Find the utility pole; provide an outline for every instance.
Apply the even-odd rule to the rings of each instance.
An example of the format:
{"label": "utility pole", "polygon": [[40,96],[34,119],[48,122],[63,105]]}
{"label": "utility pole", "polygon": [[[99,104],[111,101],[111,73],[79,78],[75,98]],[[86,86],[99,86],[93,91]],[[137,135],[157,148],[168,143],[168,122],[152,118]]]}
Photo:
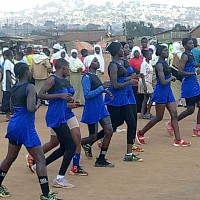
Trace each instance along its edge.
{"label": "utility pole", "polygon": [[127,30],[126,23],[127,19],[125,14],[123,17],[123,22],[122,26],[123,30],[123,36],[124,34],[127,38]]}

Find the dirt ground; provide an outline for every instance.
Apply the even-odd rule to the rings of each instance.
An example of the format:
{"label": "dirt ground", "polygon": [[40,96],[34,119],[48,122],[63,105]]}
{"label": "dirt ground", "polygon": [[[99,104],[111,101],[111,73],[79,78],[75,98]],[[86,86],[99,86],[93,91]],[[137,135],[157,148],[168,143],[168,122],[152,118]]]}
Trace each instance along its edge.
{"label": "dirt ground", "polygon": [[[195,114],[180,122],[180,128],[182,136],[185,140],[192,143],[191,147],[182,148],[180,147],[173,147],[173,138],[167,134],[165,126],[166,121],[169,120],[169,115],[166,110],[163,121],[158,124],[149,131],[146,135],[146,139],[147,145],[143,145],[145,151],[139,155],[145,161],[141,163],[127,163],[122,160],[126,151],[126,132],[114,133],[107,156],[109,162],[115,163],[115,168],[94,168],[95,159],[99,153],[99,149],[95,143],[93,147],[93,153],[94,159],[88,160],[82,151],[81,162],[82,167],[89,172],[89,176],[85,177],[75,176],[67,175],[67,179],[76,186],[72,189],[63,189],[51,188],[52,191],[58,191],[58,197],[67,200],[149,200],[200,200],[200,194],[199,188],[200,182],[200,165],[199,148],[200,138],[192,138],[192,130],[195,126],[197,110]],[[16,162],[13,165],[4,182],[6,186],[13,195],[9,200],[38,200],[41,193],[36,175],[29,172],[26,167],[25,156],[28,151],[23,147]],[[50,132],[45,123],[45,115],[47,107],[43,106],[36,112],[36,128],[43,144],[50,139]],[[4,138],[7,126],[4,115],[0,115],[0,161],[6,156],[8,140]],[[49,183],[51,184],[53,179],[57,175],[61,160],[60,159],[48,166]],[[87,136],[88,133],[86,125],[80,123],[82,136]],[[79,108],[74,111],[79,121],[82,114],[82,108]],[[147,120],[138,120],[138,128],[142,128],[147,122]],[[110,58],[108,54],[106,60],[108,63]],[[123,125],[120,129],[125,129],[127,125]],[[185,108],[178,108],[179,113]],[[155,114],[155,109],[152,107],[152,113]],[[107,80],[108,78],[105,74],[104,78]]]}
{"label": "dirt ground", "polygon": [[[193,142],[191,147],[181,148],[172,146],[173,141],[173,137],[168,136],[165,127],[165,123],[170,118],[166,111],[164,120],[150,130],[146,136],[147,145],[143,145],[146,151],[138,155],[144,159],[144,163],[126,163],[122,160],[125,153],[126,145],[126,133],[124,132],[114,134],[108,154],[107,158],[117,166],[114,168],[94,168],[95,159],[99,152],[96,143],[93,147],[93,151],[94,159],[88,160],[82,152],[81,164],[89,173],[89,177],[72,176],[67,174],[67,178],[75,185],[75,189],[63,189],[51,188],[52,191],[58,191],[58,196],[65,200],[84,200],[88,199],[93,200],[126,200],[131,199],[142,200],[196,200],[200,199],[200,194],[199,190],[200,178],[199,171],[200,167],[199,148],[199,142],[200,138],[191,138],[192,130],[195,124],[195,118],[196,114],[180,122],[180,127],[183,139]],[[9,173],[6,178],[4,183],[12,194],[11,200],[37,200],[40,194],[40,189],[36,175],[31,173],[27,170],[25,160],[26,151],[23,147],[17,160],[13,165]],[[46,127],[44,116],[47,108],[43,105],[36,114],[36,128],[43,143],[49,141],[49,131]],[[0,136],[0,160],[3,159],[7,151],[7,141],[4,137],[6,131],[7,123],[3,121],[5,116],[1,115],[0,120],[1,133]],[[48,167],[49,181],[51,185],[53,179],[57,174],[61,160],[59,160]],[[81,123],[81,132],[83,136],[87,135],[87,129],[85,125]],[[139,120],[138,127],[143,127],[147,121],[145,120]],[[75,112],[80,120],[82,108],[78,108]],[[178,111],[181,112],[184,108],[179,108]],[[121,128],[127,128],[124,124]]]}

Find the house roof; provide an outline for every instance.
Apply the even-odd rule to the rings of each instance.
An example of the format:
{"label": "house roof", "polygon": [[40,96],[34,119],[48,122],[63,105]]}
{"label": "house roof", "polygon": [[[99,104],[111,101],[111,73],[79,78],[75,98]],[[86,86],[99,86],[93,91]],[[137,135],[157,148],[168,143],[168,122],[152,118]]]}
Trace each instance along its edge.
{"label": "house roof", "polygon": [[188,33],[190,33],[194,32],[196,29],[200,28],[200,25],[197,26]]}
{"label": "house roof", "polygon": [[[160,35],[163,34],[170,32],[176,32],[176,30],[170,29],[171,30],[167,30],[159,33],[154,34],[154,36]],[[180,30],[177,32],[189,32],[189,30]]]}
{"label": "house roof", "polygon": [[97,42],[101,40],[102,40],[103,36],[104,38],[106,34],[106,30],[105,32],[103,31],[99,31],[99,32],[97,31],[93,32],[87,31],[89,32],[74,32],[76,31],[72,32],[65,33],[65,35],[61,36],[61,39],[60,37],[59,42],[76,41],[76,40],[80,41],[93,42]]}

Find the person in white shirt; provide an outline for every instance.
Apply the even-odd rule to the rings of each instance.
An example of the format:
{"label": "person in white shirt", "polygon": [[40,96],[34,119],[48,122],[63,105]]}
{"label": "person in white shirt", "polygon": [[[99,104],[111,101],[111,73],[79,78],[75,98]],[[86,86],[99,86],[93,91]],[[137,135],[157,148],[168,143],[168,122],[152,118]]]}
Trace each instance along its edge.
{"label": "person in white shirt", "polygon": [[6,121],[9,121],[10,119],[10,94],[12,86],[15,84],[15,80],[14,65],[12,62],[13,56],[13,52],[10,50],[6,50],[4,53],[3,76],[2,85],[3,95],[2,102],[2,106],[1,110],[6,113]]}
{"label": "person in white shirt", "polygon": [[78,55],[78,51],[76,49],[72,49],[71,51],[71,55],[69,59],[69,65],[71,73],[70,74],[70,84],[74,87],[75,91],[74,100],[80,103],[80,105],[84,105],[83,94],[81,81],[82,79],[82,73],[85,69],[85,67],[81,60],[77,57]]}
{"label": "person in white shirt", "polygon": [[[2,81],[3,77],[3,70],[4,58],[3,53],[10,48],[6,47],[4,47],[2,51],[2,54],[0,58],[0,83]],[[0,105],[2,102],[2,94],[3,96],[2,91],[2,84],[0,84]]]}
{"label": "person in white shirt", "polygon": [[55,68],[54,64],[55,66],[55,61],[60,58],[60,50],[64,48],[58,43],[56,44],[55,43],[53,47],[53,51],[54,51],[52,55],[51,54],[50,63],[52,64],[53,68],[53,72],[57,71],[55,69]]}
{"label": "person in white shirt", "polygon": [[105,67],[105,63],[103,55],[102,49],[100,45],[96,44],[95,46],[94,44],[94,56],[98,59],[100,66],[98,70],[97,68],[97,76],[98,76],[100,80],[102,80],[102,76],[104,73]]}
{"label": "person in white shirt", "polygon": [[[142,94],[144,94],[144,99],[142,105],[141,113],[140,118],[146,119],[150,119],[153,117],[150,113],[151,108],[152,104],[151,97],[152,99],[153,89],[152,83],[153,75],[153,68],[150,61],[151,61],[152,57],[152,52],[149,50],[142,50],[143,55],[144,57],[140,70],[140,78],[138,88],[138,92]],[[147,110],[146,114],[145,115],[146,108]],[[147,107],[147,103],[148,101],[148,105]]]}

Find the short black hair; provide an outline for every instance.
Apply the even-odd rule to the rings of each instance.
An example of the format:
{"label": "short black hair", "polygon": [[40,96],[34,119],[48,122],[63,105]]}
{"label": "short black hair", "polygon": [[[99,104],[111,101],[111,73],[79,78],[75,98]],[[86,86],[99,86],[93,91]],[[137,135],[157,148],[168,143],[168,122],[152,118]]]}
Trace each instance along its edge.
{"label": "short black hair", "polygon": [[29,70],[29,68],[27,64],[25,63],[19,63],[21,62],[17,63],[14,67],[14,72],[16,77],[20,79],[21,78],[24,76],[25,72]]}
{"label": "short black hair", "polygon": [[17,57],[18,55],[20,59],[23,59],[24,55],[23,52],[19,51],[16,52]]}
{"label": "short black hair", "polygon": [[196,38],[191,38],[193,42],[195,49],[198,45],[198,42]]}
{"label": "short black hair", "polygon": [[65,59],[62,58],[58,58],[60,59],[57,59],[55,65],[55,69],[59,69],[64,66],[68,66],[69,65],[69,61],[68,63]]}
{"label": "short black hair", "polygon": [[83,55],[89,52],[88,51],[87,49],[82,49],[81,51],[81,55]]}
{"label": "short black hair", "polygon": [[127,37],[127,42],[129,40],[133,41],[135,39],[133,37],[129,37],[128,39]]}
{"label": "short black hair", "polygon": [[14,53],[10,50],[7,50],[3,52],[3,56],[7,57],[8,58]]}
{"label": "short black hair", "polygon": [[187,45],[188,41],[193,40],[190,38],[184,38],[182,41],[183,48],[185,45]]}
{"label": "short black hair", "polygon": [[149,52],[153,52],[149,49],[148,50],[142,49],[141,52],[146,59],[146,55],[147,56]]}
{"label": "short black hair", "polygon": [[29,53],[32,53],[33,49],[33,48],[29,46],[28,48],[27,46],[27,51],[25,52]]}
{"label": "short black hair", "polygon": [[50,50],[47,48],[43,48],[43,53],[48,56],[50,56]]}
{"label": "short black hair", "polygon": [[144,40],[148,40],[147,41],[149,40],[145,37],[142,37],[141,42]]}

